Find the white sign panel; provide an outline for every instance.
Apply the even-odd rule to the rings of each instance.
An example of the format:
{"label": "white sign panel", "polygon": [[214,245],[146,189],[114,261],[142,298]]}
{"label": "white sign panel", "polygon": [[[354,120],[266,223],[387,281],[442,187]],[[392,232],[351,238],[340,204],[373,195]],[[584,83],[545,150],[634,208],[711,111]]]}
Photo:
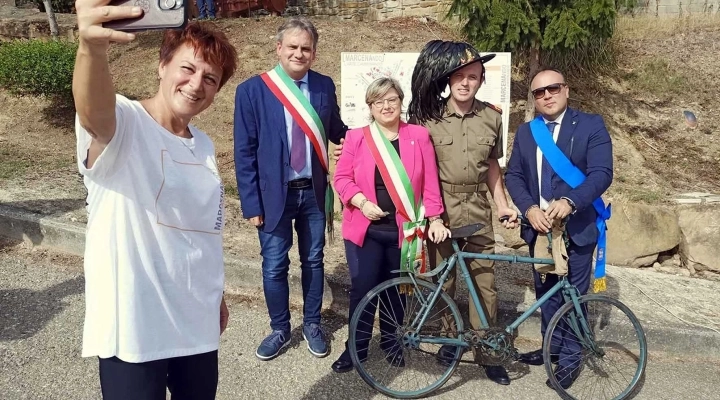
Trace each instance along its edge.
{"label": "white sign panel", "polygon": [[[340,104],[342,120],[351,128],[366,126],[370,121],[370,111],[365,102],[366,90],[370,83],[381,77],[392,77],[398,80],[404,92],[405,96],[401,118],[407,122],[407,111],[411,98],[411,83],[412,73],[419,53],[376,53],[342,52],[341,57],[341,93]],[[478,91],[477,98],[495,105],[503,110],[502,116],[504,133],[503,140],[503,145],[505,156],[499,160],[501,167],[506,166],[510,102],[511,64],[511,53],[495,53],[497,57],[485,64],[486,72],[486,80]],[[449,88],[445,89],[444,97],[449,94]]]}

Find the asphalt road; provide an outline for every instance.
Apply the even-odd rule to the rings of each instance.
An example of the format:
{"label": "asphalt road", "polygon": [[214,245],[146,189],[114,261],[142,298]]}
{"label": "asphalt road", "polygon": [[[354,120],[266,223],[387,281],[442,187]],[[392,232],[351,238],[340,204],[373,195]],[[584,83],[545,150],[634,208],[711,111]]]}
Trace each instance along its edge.
{"label": "asphalt road", "polygon": [[[0,252],[0,399],[100,399],[96,359],[79,357],[84,306],[82,271],[76,263],[31,259],[24,252]],[[340,374],[333,373],[330,366],[340,353],[347,335],[347,327],[342,317],[329,315],[325,322],[332,338],[333,352],[326,358],[316,359],[307,350],[299,332],[295,329],[292,347],[277,359],[267,362],[258,361],[254,354],[257,346],[268,330],[268,318],[262,301],[236,298],[230,301],[231,318],[229,328],[223,336],[220,352],[220,379],[217,399],[376,399],[385,398],[368,387],[355,372]],[[636,399],[720,399],[717,388],[720,384],[720,359],[705,360],[679,355],[651,354],[644,385]],[[545,378],[544,368],[513,364],[510,370],[512,385],[500,386],[487,380],[479,367],[468,364],[460,366],[453,377],[433,398],[446,399],[559,399],[544,383]],[[521,350],[531,350],[535,344],[525,343]],[[296,309],[293,313],[293,323],[297,323],[299,314]]]}

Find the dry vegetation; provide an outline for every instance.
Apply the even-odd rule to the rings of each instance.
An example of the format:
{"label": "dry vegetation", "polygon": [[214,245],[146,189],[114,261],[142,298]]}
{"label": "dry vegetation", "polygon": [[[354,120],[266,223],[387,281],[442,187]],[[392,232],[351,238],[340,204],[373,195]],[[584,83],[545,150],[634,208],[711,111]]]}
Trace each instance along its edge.
{"label": "dry vegetation", "polygon": [[[720,46],[720,18],[689,17],[680,19],[630,18],[620,20],[614,44],[619,69],[604,76],[571,79],[571,106],[603,115],[614,139],[616,177],[609,194],[612,198],[651,203],[665,202],[673,194],[690,191],[720,191],[720,180],[716,173],[720,168],[719,109],[720,73],[716,67]],[[72,107],[36,98],[17,98],[0,91],[0,202],[82,221],[85,192],[75,164]],[[194,120],[196,125],[215,139],[221,171],[230,193],[235,193],[232,151],[234,88],[242,80],[272,67],[275,62],[273,35],[281,19],[269,17],[260,19],[236,19],[218,21],[240,53],[240,67],[235,76],[219,94],[213,106]],[[353,22],[330,19],[316,19],[321,37],[316,70],[334,77],[340,93],[340,51],[418,52],[428,40],[439,38],[460,38],[456,30],[434,23],[426,23],[410,19],[400,19],[383,22]],[[157,52],[160,36],[156,33],[145,33],[130,45],[113,47],[111,51],[112,70],[117,91],[133,98],[147,97],[156,91]],[[240,252],[242,241],[257,242],[255,233],[239,220],[239,202],[230,201],[226,247],[232,252]],[[521,105],[525,97],[524,78],[518,68],[513,78],[513,98]],[[343,259],[341,242],[327,248],[326,261],[330,266]],[[683,109],[696,113],[700,125],[693,131],[684,124]],[[511,133],[522,122],[523,110],[517,105],[511,117]]]}

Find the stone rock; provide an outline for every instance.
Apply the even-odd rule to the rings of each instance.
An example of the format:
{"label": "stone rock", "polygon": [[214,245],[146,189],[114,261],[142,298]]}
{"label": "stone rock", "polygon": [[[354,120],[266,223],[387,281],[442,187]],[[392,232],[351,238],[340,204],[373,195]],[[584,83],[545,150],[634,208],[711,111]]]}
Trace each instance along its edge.
{"label": "stone rock", "polygon": [[662,254],[658,256],[658,262],[662,264],[669,260],[671,260],[673,259],[673,255],[666,254]]}
{"label": "stone rock", "polygon": [[718,246],[720,245],[720,207],[716,205],[714,206],[701,206],[683,207],[678,209],[678,215],[679,225],[684,236],[684,240],[681,245],[680,249],[684,263],[696,271],[711,271],[716,273],[720,273],[720,263]]}
{"label": "stone rock", "polygon": [[651,266],[656,270],[660,270],[661,266],[662,265],[658,262],[656,262]]}
{"label": "stone rock", "polygon": [[669,266],[659,266],[656,268],[654,268],[656,271],[675,275],[682,274],[681,271],[684,269],[672,266],[668,267]]}
{"label": "stone rock", "polygon": [[661,265],[668,267],[681,267],[682,264],[679,258],[669,258],[661,262],[659,258],[658,260]]}
{"label": "stone rock", "polygon": [[654,264],[658,264],[657,259],[657,254],[652,254],[647,256],[635,258],[627,265],[633,268],[640,268],[645,267],[654,266]]}
{"label": "stone rock", "polygon": [[627,203],[612,201],[612,217],[608,220],[607,243],[607,262],[616,265],[638,267],[652,265],[657,259],[659,253],[670,250],[679,245],[682,239],[682,233],[678,224],[677,215],[673,209],[666,207]]}

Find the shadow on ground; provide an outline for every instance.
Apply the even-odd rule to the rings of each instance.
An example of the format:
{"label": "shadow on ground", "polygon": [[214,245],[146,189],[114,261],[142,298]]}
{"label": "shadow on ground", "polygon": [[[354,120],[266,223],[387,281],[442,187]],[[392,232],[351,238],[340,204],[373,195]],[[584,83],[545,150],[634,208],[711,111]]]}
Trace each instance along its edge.
{"label": "shadow on ground", "polygon": [[52,286],[40,291],[35,291],[27,289],[0,289],[0,342],[7,341],[27,339],[32,337],[43,329],[54,317],[62,312],[65,307],[65,297],[82,293],[84,289],[84,278],[81,276]]}

